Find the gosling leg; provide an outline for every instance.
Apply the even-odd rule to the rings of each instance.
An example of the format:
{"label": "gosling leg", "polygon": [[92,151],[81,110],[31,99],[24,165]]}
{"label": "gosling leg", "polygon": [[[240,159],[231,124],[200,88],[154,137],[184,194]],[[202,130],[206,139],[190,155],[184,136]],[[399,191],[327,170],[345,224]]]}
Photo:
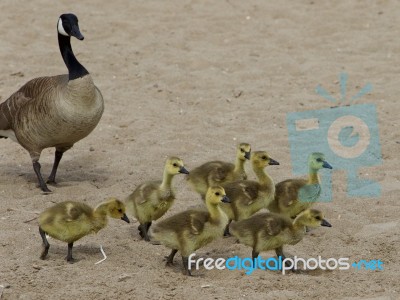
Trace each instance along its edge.
{"label": "gosling leg", "polygon": [[73,259],[72,254],[73,242],[69,243],[68,244],[68,251],[67,256],[66,258],[67,262],[72,263],[74,262],[74,257]]}
{"label": "gosling leg", "polygon": [[170,254],[170,255],[166,257],[167,261],[166,262],[166,266],[171,266],[173,265],[173,261],[174,257],[178,250],[177,249],[173,249]]}
{"label": "gosling leg", "polygon": [[230,237],[231,235],[229,229],[230,223],[231,225],[232,220],[230,220],[225,229],[224,233],[224,237]]}
{"label": "gosling leg", "polygon": [[182,256],[183,268],[183,272],[182,272],[183,274],[188,276],[192,276],[190,269],[189,271],[188,262],[188,257],[186,257]]}
{"label": "gosling leg", "polygon": [[58,167],[63,155],[63,152],[58,150],[56,150],[55,153],[55,157],[53,167],[50,175],[47,180],[47,183],[50,184],[56,184],[55,180],[56,174]]}
{"label": "gosling leg", "polygon": [[33,168],[37,177],[39,184],[39,186],[44,193],[51,193],[51,190],[49,190],[45,182],[44,181],[40,171],[41,167],[40,162],[39,164],[38,160],[34,160],[33,163]]}
{"label": "gosling leg", "polygon": [[[282,261],[283,261],[287,258],[286,257],[283,252],[283,248],[282,246],[275,249],[275,250],[278,257],[278,259],[280,255],[282,257]],[[293,271],[294,271],[294,268],[290,269]],[[287,266],[286,262],[285,263]]]}
{"label": "gosling leg", "polygon": [[146,241],[150,241],[150,238],[148,234],[149,229],[152,223],[153,222],[145,222],[147,223],[143,224],[144,230],[143,229],[144,233],[143,231],[144,239]]}
{"label": "gosling leg", "polygon": [[47,256],[50,245],[48,242],[45,232],[39,226],[39,232],[43,242],[43,248],[42,252],[40,256],[40,259],[44,260],[46,257]]}
{"label": "gosling leg", "polygon": [[252,256],[253,262],[256,258],[257,260],[258,255],[259,257],[259,252],[255,251],[255,249],[253,249],[252,252]]}

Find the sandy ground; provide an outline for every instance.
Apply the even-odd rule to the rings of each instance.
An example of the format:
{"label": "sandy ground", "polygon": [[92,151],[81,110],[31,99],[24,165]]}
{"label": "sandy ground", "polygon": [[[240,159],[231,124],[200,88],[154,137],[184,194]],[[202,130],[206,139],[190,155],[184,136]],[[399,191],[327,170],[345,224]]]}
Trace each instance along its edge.
{"label": "sandy ground", "polygon": [[[399,275],[399,175],[399,133],[398,78],[400,62],[399,26],[400,11],[397,1],[239,1],[188,1],[125,1],[121,0],[53,1],[43,0],[27,1],[1,0],[0,5],[0,102],[4,100],[29,79],[44,75],[54,75],[67,72],[58,50],[55,26],[59,14],[72,11],[78,16],[85,41],[71,41],[77,57],[90,72],[105,98],[106,109],[100,123],[93,133],[64,155],[58,174],[58,184],[52,195],[43,195],[37,187],[28,152],[9,140],[0,140],[0,299],[181,299],[396,299],[400,298]],[[321,271],[284,275],[277,272],[256,271],[248,277],[243,271],[198,270],[192,279],[182,276],[180,255],[174,268],[165,268],[163,258],[170,250],[140,241],[135,220],[130,224],[113,219],[104,231],[76,242],[74,253],[77,262],[72,265],[65,263],[66,245],[52,239],[48,260],[40,260],[41,243],[35,218],[39,212],[55,203],[66,200],[78,200],[93,205],[110,196],[124,198],[143,180],[160,178],[165,158],[169,155],[181,156],[189,170],[204,161],[215,159],[233,160],[236,142],[243,141],[251,143],[254,149],[266,150],[282,164],[269,170],[276,183],[292,176],[286,117],[288,112],[327,108],[330,104],[314,91],[319,83],[335,96],[339,96],[338,75],[341,71],[349,74],[348,93],[353,95],[369,81],[375,89],[359,101],[377,105],[383,165],[362,170],[382,185],[382,196],[376,199],[348,198],[345,171],[333,171],[333,202],[316,204],[334,227],[316,229],[296,246],[285,247],[287,251],[302,257],[348,257],[352,260],[379,259],[384,262],[384,271]],[[198,255],[211,257],[250,256],[250,249],[230,239],[221,239],[198,251]],[[178,197],[169,215],[199,203],[199,197],[188,187],[182,175],[174,180]],[[53,148],[43,151],[41,159],[43,174],[49,174],[53,159]],[[101,258],[100,243],[109,257],[104,263],[94,265]],[[263,253],[264,259],[275,254]]]}

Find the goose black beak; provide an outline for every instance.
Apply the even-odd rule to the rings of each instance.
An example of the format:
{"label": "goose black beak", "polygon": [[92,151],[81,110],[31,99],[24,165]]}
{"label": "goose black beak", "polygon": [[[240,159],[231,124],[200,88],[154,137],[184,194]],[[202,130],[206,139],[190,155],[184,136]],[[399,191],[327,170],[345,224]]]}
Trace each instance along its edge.
{"label": "goose black beak", "polygon": [[321,223],[321,226],[329,227],[333,227],[332,226],[329,222],[324,219],[323,219]]}
{"label": "goose black beak", "polygon": [[281,164],[277,161],[271,158],[269,160],[269,165],[279,165]]}
{"label": "goose black beak", "polygon": [[185,170],[185,167],[181,166],[183,167],[180,167],[179,173],[185,174],[189,174],[189,172],[186,168]]}
{"label": "goose black beak", "polygon": [[221,200],[223,203],[231,203],[231,201],[225,194]]}
{"label": "goose black beak", "polygon": [[121,216],[121,220],[126,221],[124,222],[130,223],[130,221],[126,214],[124,214],[122,218]]}
{"label": "goose black beak", "polygon": [[74,25],[75,26],[72,26],[71,32],[71,36],[73,36],[77,38],[79,40],[84,40],[84,36],[81,33],[78,26]]}
{"label": "goose black beak", "polygon": [[250,160],[251,152],[245,152],[245,153],[244,157],[248,160]]}
{"label": "goose black beak", "polygon": [[323,165],[323,169],[324,168],[332,169],[332,167],[328,162],[324,161],[322,167]]}

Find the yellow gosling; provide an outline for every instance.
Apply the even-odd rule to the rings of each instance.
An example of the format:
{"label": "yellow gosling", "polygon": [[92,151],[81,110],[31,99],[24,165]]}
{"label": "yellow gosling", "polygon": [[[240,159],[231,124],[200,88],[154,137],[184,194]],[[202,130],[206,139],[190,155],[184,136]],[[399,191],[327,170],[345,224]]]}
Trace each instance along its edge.
{"label": "yellow gosling", "polygon": [[96,233],[107,225],[109,216],[116,219],[121,219],[129,223],[129,220],[125,213],[125,205],[120,201],[114,198],[111,198],[101,203],[94,209],[83,202],[67,201],[59,203],[47,209],[40,214],[38,219],[39,223],[39,232],[43,241],[43,249],[40,258],[45,259],[48,253],[50,245],[46,237],[46,234],[58,240],[68,243],[68,252],[66,260],[71,263],[73,262],[72,251],[73,243],[83,237],[92,233]]}
{"label": "yellow gosling", "polygon": [[172,180],[175,175],[180,173],[189,174],[189,172],[185,169],[183,161],[179,158],[175,157],[169,157],[166,161],[164,169],[162,181],[152,181],[143,183],[137,187],[133,193],[129,195],[125,202],[127,207],[127,212],[138,220],[140,224],[138,228],[140,235],[145,241],[149,241],[148,231],[153,221],[158,219],[164,215],[172,205],[175,199],[175,193],[172,187]]}

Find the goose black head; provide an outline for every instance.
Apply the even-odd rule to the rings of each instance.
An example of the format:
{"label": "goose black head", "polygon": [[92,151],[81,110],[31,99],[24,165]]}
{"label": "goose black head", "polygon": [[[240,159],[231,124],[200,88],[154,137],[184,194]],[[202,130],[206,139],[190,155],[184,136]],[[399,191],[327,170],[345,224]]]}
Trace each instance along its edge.
{"label": "goose black head", "polygon": [[68,36],[69,37],[73,36],[80,40],[84,40],[84,36],[81,33],[78,24],[78,19],[74,14],[68,13],[70,14],[62,14],[59,19],[58,21],[57,28],[58,33],[64,36]]}

